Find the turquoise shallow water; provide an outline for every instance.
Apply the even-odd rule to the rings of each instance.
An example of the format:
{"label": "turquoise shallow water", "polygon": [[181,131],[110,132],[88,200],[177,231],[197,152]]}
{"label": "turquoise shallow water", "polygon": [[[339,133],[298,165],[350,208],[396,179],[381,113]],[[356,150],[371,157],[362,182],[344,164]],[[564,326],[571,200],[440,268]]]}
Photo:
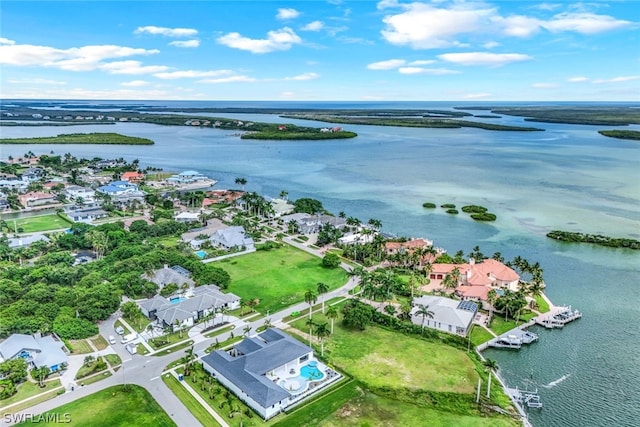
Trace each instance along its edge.
{"label": "turquoise shallow water", "polygon": [[[640,418],[640,301],[639,253],[629,251],[559,243],[544,237],[550,228],[640,238],[640,143],[605,138],[595,132],[601,127],[535,123],[546,132],[494,132],[477,129],[414,129],[359,126],[344,126],[360,135],[354,140],[313,142],[291,141],[244,141],[226,131],[127,123],[107,127],[89,126],[62,128],[0,128],[2,137],[52,135],[59,133],[107,131],[152,138],[155,146],[0,146],[0,156],[20,155],[28,151],[66,153],[87,157],[124,157],[173,171],[196,169],[219,181],[217,188],[235,187],[234,178],[242,176],[248,180],[247,189],[276,197],[282,189],[289,191],[289,198],[313,197],[321,200],[327,209],[359,217],[363,222],[375,217],[383,222],[383,230],[401,235],[426,237],[453,253],[460,249],[467,253],[477,244],[487,256],[499,250],[508,260],[518,255],[542,264],[550,298],[557,304],[570,304],[584,313],[584,317],[560,330],[540,330],[540,341],[517,352],[489,352],[490,357],[496,359],[509,386],[538,387],[545,409],[530,412],[531,423],[537,426],[635,426]],[[493,224],[475,223],[462,213],[456,217],[420,207],[425,200],[438,203],[481,204],[499,216]],[[272,116],[259,115],[253,121],[292,122]],[[523,124],[519,117],[504,117],[498,123]],[[451,105],[426,103],[423,108],[444,108]],[[322,127],[318,122],[297,122]]]}

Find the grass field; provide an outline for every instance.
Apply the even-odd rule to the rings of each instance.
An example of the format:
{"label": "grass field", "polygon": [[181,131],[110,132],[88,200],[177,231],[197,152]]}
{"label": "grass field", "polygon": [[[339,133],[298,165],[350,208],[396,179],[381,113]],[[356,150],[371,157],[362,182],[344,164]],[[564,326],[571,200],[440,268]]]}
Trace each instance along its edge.
{"label": "grass field", "polygon": [[285,246],[271,251],[258,251],[254,253],[221,261],[215,264],[228,272],[232,279],[228,290],[244,299],[258,298],[260,302],[256,309],[262,313],[278,311],[295,303],[304,301],[304,293],[310,289],[316,292],[318,282],[323,282],[332,290],[344,285],[347,281],[346,272],[342,269],[328,269],[322,267],[320,258],[316,257],[290,246]]}
{"label": "grass field", "polygon": [[[123,391],[122,386],[114,386],[67,404],[63,405],[48,413],[60,414],[60,419],[64,419],[62,414],[69,414],[72,426],[109,427],[126,427],[134,425],[138,427],[167,427],[176,425],[145,389],[134,385],[129,385],[129,391]],[[54,425],[59,423],[55,422],[39,422],[38,425]],[[27,425],[32,423],[25,422],[18,425]]]}
{"label": "grass field", "polygon": [[378,396],[369,392],[363,392],[360,396],[351,400],[336,411],[330,416],[318,423],[305,424],[332,427],[358,427],[362,426],[375,427],[397,426],[462,427],[498,427],[517,426],[521,424],[506,417],[491,417],[465,416],[429,408],[422,407]]}
{"label": "grass field", "polygon": [[[473,363],[464,351],[435,342],[431,342],[397,333],[373,326],[368,327],[365,331],[352,331],[341,326],[340,319],[335,319],[334,332],[325,342],[325,354],[333,365],[368,385],[374,387],[408,388],[414,390],[426,390],[438,392],[473,393],[478,377]],[[304,332],[309,332],[304,319],[294,321],[293,326]],[[319,323],[330,322],[317,312],[313,317]]]}
{"label": "grass field", "polygon": [[90,338],[91,341],[95,347],[99,350],[103,350],[107,348],[108,344],[104,337],[101,335],[97,335],[96,337]]}
{"label": "grass field", "polygon": [[31,397],[54,389],[61,386],[61,383],[59,379],[49,381],[45,381],[45,388],[40,388],[39,385],[28,381],[25,381],[19,385],[18,385],[16,394],[6,399],[0,400],[0,408],[3,408],[20,401]]}
{"label": "grass field", "polygon": [[10,228],[14,229],[14,224],[17,229],[22,228],[24,233],[38,232],[59,229],[65,229],[70,227],[71,223],[64,220],[55,214],[37,216],[19,219],[16,219],[15,222],[10,220],[7,222]]}
{"label": "grass field", "polygon": [[191,414],[199,420],[202,425],[207,426],[211,425],[212,426],[218,425],[214,419],[204,408],[179,382],[172,374],[166,374],[161,377],[164,383],[169,387],[176,396],[187,408]]}
{"label": "grass field", "polygon": [[546,300],[540,295],[537,295],[535,298],[538,307],[538,311],[542,313],[546,313],[550,311],[550,307]]}
{"label": "grass field", "polygon": [[479,326],[474,325],[471,330],[470,335],[471,343],[475,346],[477,346],[488,341],[495,337],[485,329]]}
{"label": "grass field", "polygon": [[72,353],[75,354],[84,354],[91,353],[94,351],[89,344],[86,339],[81,339],[83,340],[69,340],[70,343],[72,347]]}

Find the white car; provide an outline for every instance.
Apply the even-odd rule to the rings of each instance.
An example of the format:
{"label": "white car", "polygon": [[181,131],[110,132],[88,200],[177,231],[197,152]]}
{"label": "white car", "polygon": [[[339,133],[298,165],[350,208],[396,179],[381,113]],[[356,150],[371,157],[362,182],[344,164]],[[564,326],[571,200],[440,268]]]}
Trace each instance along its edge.
{"label": "white car", "polygon": [[109,338],[109,343],[112,344],[116,344],[116,340],[114,336],[110,335]]}
{"label": "white car", "polygon": [[118,335],[122,335],[124,334],[124,330],[122,326],[118,326],[115,330]]}

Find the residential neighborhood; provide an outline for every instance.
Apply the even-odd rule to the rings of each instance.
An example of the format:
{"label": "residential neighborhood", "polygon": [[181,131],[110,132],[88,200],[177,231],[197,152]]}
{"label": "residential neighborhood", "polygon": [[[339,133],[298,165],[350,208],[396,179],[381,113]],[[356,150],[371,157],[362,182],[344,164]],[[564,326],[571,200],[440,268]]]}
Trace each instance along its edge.
{"label": "residential neighborhood", "polygon": [[[14,160],[3,162],[3,179],[27,184],[3,187],[2,196],[14,218],[1,220],[0,256],[13,267],[8,277],[24,277],[24,290],[12,278],[0,284],[7,296],[0,313],[0,383],[8,399],[35,381],[34,395],[51,383],[60,394],[41,405],[72,400],[90,390],[127,382],[144,386],[150,381],[160,381],[161,389],[151,389],[154,398],[165,403],[187,420],[198,416],[189,407],[199,405],[222,426],[233,422],[233,414],[244,414],[243,425],[260,425],[261,420],[284,419],[308,400],[321,402],[324,391],[351,386],[354,375],[372,381],[340,357],[351,349],[340,340],[357,342],[357,334],[399,334],[402,330],[416,347],[443,340],[456,352],[499,335],[491,321],[497,316],[532,319],[545,302],[540,267],[519,258],[509,263],[496,254],[489,258],[478,251],[451,255],[428,238],[382,233],[382,221],[327,212],[319,200],[304,198],[290,201],[284,189],[277,198],[237,189],[209,189],[216,181],[196,171],[157,175],[123,159],[85,161],[68,157],[33,156],[40,161]],[[223,390],[227,403],[205,403]],[[64,172],[65,161],[80,166]],[[482,363],[478,353],[465,363]],[[196,402],[186,404],[184,393]],[[72,289],[73,298],[66,297],[66,289]],[[476,373],[465,382],[476,383]],[[235,409],[222,412],[220,405]],[[244,178],[235,181],[244,188]]]}

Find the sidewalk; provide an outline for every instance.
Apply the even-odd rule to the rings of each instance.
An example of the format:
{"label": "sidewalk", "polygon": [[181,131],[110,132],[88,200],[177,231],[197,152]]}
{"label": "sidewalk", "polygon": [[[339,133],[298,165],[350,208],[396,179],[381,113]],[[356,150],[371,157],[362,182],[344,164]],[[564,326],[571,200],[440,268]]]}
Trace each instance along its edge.
{"label": "sidewalk", "polygon": [[[141,343],[148,351],[150,353],[154,353],[155,351],[141,336],[140,339],[136,341],[135,339],[133,342],[137,342]],[[126,320],[122,317],[121,316],[118,320],[127,328],[131,331],[135,333],[139,336],[140,334],[135,331],[135,329],[130,326]]]}
{"label": "sidewalk", "polygon": [[[230,427],[228,423],[206,403],[202,397],[196,392],[192,388],[184,379],[183,381],[179,381],[184,387],[198,402],[222,427]],[[178,375],[173,368],[170,372],[178,380]]]}

